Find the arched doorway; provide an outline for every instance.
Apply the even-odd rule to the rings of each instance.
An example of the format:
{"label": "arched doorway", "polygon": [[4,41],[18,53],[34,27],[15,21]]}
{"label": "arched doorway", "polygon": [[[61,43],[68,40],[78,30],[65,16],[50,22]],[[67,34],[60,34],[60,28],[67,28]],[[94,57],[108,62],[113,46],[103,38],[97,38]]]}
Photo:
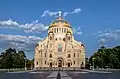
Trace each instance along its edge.
{"label": "arched doorway", "polygon": [[49,67],[53,67],[53,60],[49,60]]}
{"label": "arched doorway", "polygon": [[81,69],[85,68],[84,67],[84,63],[82,61],[81,65]]}
{"label": "arched doorway", "polygon": [[68,63],[68,67],[70,67],[70,63]]}
{"label": "arched doorway", "polygon": [[62,67],[62,60],[58,60],[58,67]]}
{"label": "arched doorway", "polygon": [[61,58],[58,58],[58,67],[63,67],[63,58],[59,57]]}
{"label": "arched doorway", "polygon": [[72,63],[71,60],[68,60],[67,63],[67,67],[71,67]]}
{"label": "arched doorway", "polygon": [[50,63],[49,67],[52,67],[52,63]]}

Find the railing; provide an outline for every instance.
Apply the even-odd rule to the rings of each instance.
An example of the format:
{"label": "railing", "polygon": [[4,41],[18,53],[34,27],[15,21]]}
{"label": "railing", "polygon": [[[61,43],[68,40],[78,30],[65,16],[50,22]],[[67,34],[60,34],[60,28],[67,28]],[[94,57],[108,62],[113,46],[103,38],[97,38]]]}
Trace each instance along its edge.
{"label": "railing", "polygon": [[63,70],[61,71],[68,70],[76,70],[74,71],[78,70],[82,70],[81,69],[80,67],[38,67],[33,69],[38,70]]}
{"label": "railing", "polygon": [[22,68],[12,68],[8,69],[0,69],[0,71],[24,71],[26,69]]}

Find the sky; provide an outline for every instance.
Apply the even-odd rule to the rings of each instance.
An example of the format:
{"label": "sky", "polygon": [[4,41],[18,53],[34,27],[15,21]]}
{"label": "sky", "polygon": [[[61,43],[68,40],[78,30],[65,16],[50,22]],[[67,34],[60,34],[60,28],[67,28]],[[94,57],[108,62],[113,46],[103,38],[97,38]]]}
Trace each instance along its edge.
{"label": "sky", "polygon": [[81,42],[85,45],[86,53],[86,57],[89,57],[100,48],[100,47],[102,43],[105,47],[110,48],[120,44],[120,0],[0,0],[0,52],[4,52],[5,50],[6,49],[10,47],[25,51],[27,58],[32,59],[34,56],[34,50],[35,46],[39,41],[44,39],[47,35],[47,30],[49,26],[50,23],[55,19],[58,14],[59,11],[61,11],[64,18],[66,20],[70,23],[72,28],[73,28],[75,40]]}

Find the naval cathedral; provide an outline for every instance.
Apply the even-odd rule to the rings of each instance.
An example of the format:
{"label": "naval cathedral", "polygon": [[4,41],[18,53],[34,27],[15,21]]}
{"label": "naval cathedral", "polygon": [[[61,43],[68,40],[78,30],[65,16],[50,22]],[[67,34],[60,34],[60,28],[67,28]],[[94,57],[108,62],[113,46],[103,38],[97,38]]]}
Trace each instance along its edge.
{"label": "naval cathedral", "polygon": [[75,67],[84,68],[85,66],[85,48],[83,43],[82,45],[82,43],[75,40],[73,34],[72,26],[65,20],[60,15],[49,25],[48,32],[48,36],[43,40],[39,42],[38,43],[36,46],[35,51],[34,64],[34,68],[49,67]]}

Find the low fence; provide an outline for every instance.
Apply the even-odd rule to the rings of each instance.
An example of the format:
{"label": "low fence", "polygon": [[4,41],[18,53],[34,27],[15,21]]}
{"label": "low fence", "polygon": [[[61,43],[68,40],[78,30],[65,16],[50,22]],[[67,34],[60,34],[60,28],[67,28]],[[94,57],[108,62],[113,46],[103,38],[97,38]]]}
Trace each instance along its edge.
{"label": "low fence", "polygon": [[79,67],[37,67],[39,68],[34,68],[34,70],[81,70],[81,68]]}
{"label": "low fence", "polygon": [[96,71],[120,71],[120,69],[112,69],[106,68],[108,69],[93,69]]}
{"label": "low fence", "polygon": [[24,71],[26,69],[24,68],[12,68],[8,69],[0,69],[0,71]]}

